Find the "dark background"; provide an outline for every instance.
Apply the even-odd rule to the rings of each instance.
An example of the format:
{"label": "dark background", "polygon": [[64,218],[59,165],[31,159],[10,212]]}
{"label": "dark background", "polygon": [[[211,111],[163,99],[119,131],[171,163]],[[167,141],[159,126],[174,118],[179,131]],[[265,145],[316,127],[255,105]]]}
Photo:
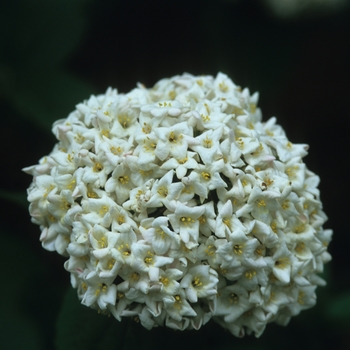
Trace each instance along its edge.
{"label": "dark background", "polygon": [[[104,344],[105,319],[73,303],[78,301],[71,296],[69,276],[63,268],[64,257],[42,250],[39,240],[40,229],[30,222],[25,194],[32,178],[20,171],[23,167],[36,164],[40,158],[50,152],[55,142],[50,130],[53,121],[66,117],[76,104],[94,94],[103,93],[109,85],[127,93],[139,81],[150,87],[162,78],[184,73],[217,75],[218,70],[228,74],[236,84],[260,92],[260,106],[265,120],[275,115],[293,143],[309,143],[310,151],[304,162],[321,177],[321,197],[329,220],[324,227],[334,229],[334,237],[329,249],[334,259],[325,270],[328,286],[317,290],[318,302],[314,308],[303,312],[285,328],[271,324],[259,340],[249,337],[237,339],[214,325],[205,326],[203,331],[173,334],[163,330],[147,333],[137,327],[130,337],[149,339],[137,345],[145,349],[165,347],[171,350],[173,338],[183,341],[181,347],[187,348],[202,344],[202,348],[271,349],[315,348],[350,349],[350,236],[347,225],[349,214],[349,192],[350,44],[350,12],[348,6],[337,12],[312,10],[290,18],[278,18],[259,0],[224,1],[214,0],[201,1],[71,0],[52,1],[26,0],[6,0],[0,4],[0,78],[1,148],[0,196],[1,202],[0,261],[1,265],[0,308],[0,343],[7,349],[51,349],[55,347],[69,349],[114,349],[112,342]],[[86,321],[95,318],[100,322],[95,328],[94,341],[82,339],[74,348],[74,339],[89,334]],[[108,320],[109,337],[120,330],[116,320]],[[131,341],[125,341],[120,349],[132,349]],[[65,317],[72,319],[69,330],[63,330],[67,323]]]}

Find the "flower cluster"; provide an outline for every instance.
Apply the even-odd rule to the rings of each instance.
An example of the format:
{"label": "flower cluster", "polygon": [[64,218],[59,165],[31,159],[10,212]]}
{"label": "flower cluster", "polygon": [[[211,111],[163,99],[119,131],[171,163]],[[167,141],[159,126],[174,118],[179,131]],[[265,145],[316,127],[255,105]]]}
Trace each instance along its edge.
{"label": "flower cluster", "polygon": [[322,272],[324,263],[331,259],[327,249],[333,231],[322,229],[326,216],[322,210],[318,188],[319,178],[306,167],[302,160],[307,153],[307,145],[290,143],[274,117],[262,123],[260,110],[257,106],[258,94],[250,95],[249,91],[234,84],[225,74],[219,73],[216,77],[183,75],[161,80],[150,90],[141,85],[125,95],[109,88],[104,95],[92,96],[66,118],[53,124],[53,132],[59,141],[51,153],[40,160],[39,164],[23,169],[34,177],[28,192],[32,221],[40,226],[42,247],[68,257],[63,267],[71,273],[71,282],[82,304],[111,314],[120,321],[123,316],[136,316],[146,329],[163,325],[176,329],[198,329],[212,318],[239,338],[246,333],[260,336],[268,322],[287,324],[291,317],[316,304],[315,288],[325,283],[317,274]]}

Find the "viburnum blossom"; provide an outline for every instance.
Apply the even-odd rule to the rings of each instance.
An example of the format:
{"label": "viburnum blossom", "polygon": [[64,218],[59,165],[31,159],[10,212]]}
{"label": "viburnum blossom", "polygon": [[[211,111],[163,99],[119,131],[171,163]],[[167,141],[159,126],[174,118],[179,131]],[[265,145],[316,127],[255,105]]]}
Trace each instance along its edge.
{"label": "viburnum blossom", "polygon": [[236,85],[223,72],[214,77],[185,74],[160,81],[150,90],[141,85],[125,95],[112,89],[79,104],[68,117],[54,123],[53,132],[58,141],[51,153],[40,160],[39,164],[23,169],[34,177],[28,191],[32,221],[40,226],[42,247],[67,257],[64,267],[71,275],[72,286],[77,289],[79,299],[85,305],[111,314],[120,321],[122,317],[137,317],[147,329],[161,325],[177,329],[198,329],[212,318],[238,337],[252,333],[260,337],[267,323],[287,324],[291,317],[316,303],[315,288],[326,283],[318,276],[331,258],[327,250],[333,232],[322,228],[326,220],[318,188],[319,178],[307,168],[302,159],[307,153],[308,145],[291,143],[274,117],[263,123],[257,95]]}

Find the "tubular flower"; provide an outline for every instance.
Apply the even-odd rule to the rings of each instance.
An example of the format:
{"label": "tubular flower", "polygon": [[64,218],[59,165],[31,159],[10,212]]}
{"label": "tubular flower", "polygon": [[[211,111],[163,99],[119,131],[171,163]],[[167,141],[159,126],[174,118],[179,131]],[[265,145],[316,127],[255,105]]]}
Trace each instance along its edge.
{"label": "tubular flower", "polygon": [[315,288],[326,283],[318,275],[330,258],[327,248],[333,232],[322,228],[327,218],[323,211],[318,188],[319,178],[307,168],[302,159],[307,153],[308,145],[292,144],[274,118],[263,123],[261,112],[257,106],[258,96],[236,85],[222,72],[215,77],[184,75],[161,80],[150,90],[140,84],[126,95],[109,88],[104,95],[93,96],[78,105],[68,118],[57,121],[52,128],[58,142],[50,154],[40,160],[39,164],[23,169],[34,178],[28,190],[29,211],[34,223],[40,225],[42,245],[45,249],[55,251],[68,258],[64,265],[83,305],[112,314],[118,320],[128,316],[137,317],[146,329],[162,325],[181,330],[201,327],[211,318],[238,337],[247,334],[261,335],[267,323],[274,322],[284,325],[302,310],[314,306],[316,299]]}

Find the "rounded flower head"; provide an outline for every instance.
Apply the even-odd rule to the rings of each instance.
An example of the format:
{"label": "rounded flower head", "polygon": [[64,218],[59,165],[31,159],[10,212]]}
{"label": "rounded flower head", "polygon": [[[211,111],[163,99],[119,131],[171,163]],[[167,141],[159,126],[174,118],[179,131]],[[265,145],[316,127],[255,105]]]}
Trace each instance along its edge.
{"label": "rounded flower head", "polygon": [[274,117],[263,123],[257,103],[258,96],[236,85],[222,72],[215,77],[184,75],[161,80],[150,90],[141,85],[127,94],[119,94],[116,90],[108,89],[105,95],[93,96],[78,105],[68,118],[57,121],[52,128],[58,141],[52,152],[36,165],[23,169],[34,177],[28,192],[32,221],[40,226],[43,247],[69,258],[63,266],[70,272],[72,284],[84,305],[112,314],[118,320],[127,316],[136,316],[147,329],[162,325],[176,329],[199,328],[212,318],[237,336],[253,333],[259,337],[268,322],[287,323],[291,317],[316,304],[315,288],[325,283],[317,274],[322,272],[324,264],[331,259],[327,249],[333,231],[322,229],[327,217],[322,210],[318,188],[319,178],[307,168],[302,159],[307,153],[308,146],[290,142]]}

